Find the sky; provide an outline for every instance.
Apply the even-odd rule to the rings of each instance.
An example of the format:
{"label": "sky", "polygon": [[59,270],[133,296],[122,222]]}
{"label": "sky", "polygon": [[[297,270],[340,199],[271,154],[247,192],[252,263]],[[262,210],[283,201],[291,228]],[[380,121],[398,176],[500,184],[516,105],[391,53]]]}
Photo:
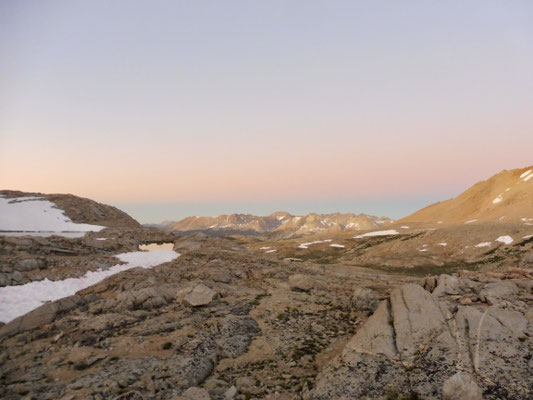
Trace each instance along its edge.
{"label": "sky", "polygon": [[302,1],[137,1],[20,0],[0,2],[0,188],[51,193],[71,193],[118,206],[145,223],[196,215],[216,215],[229,212],[248,212],[264,215],[282,209],[293,213],[347,211],[402,217],[434,201],[452,198],[473,184],[500,171],[533,165],[533,2],[527,1]]}

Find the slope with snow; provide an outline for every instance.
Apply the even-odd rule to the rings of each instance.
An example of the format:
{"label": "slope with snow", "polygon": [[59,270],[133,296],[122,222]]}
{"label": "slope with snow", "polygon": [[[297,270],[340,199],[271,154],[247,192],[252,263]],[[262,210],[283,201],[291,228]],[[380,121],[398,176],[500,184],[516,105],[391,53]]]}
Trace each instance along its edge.
{"label": "slope with snow", "polygon": [[62,232],[78,232],[99,231],[105,227],[102,226],[72,222],[64,213],[64,211],[56,207],[55,204],[41,197],[28,197],[6,198],[0,195],[0,231],[23,232],[27,234],[42,232],[53,232],[59,234]]}
{"label": "slope with snow", "polygon": [[19,316],[23,315],[32,310],[42,305],[43,302],[57,300],[61,298],[73,295],[80,290],[84,289],[99,282],[107,277],[126,270],[136,267],[151,268],[160,264],[171,261],[180,255],[172,250],[159,250],[161,251],[135,252],[123,253],[115,256],[127,264],[118,264],[106,270],[89,271],[85,276],[78,278],[70,278],[59,281],[51,281],[47,279],[40,281],[34,281],[24,285],[14,286],[8,286],[0,288],[0,321],[6,323]]}
{"label": "slope with snow", "polygon": [[395,235],[399,234],[400,233],[396,230],[385,230],[381,231],[378,231],[370,232],[360,235],[355,236],[356,239],[368,237],[380,236]]}
{"label": "slope with snow", "polygon": [[455,198],[433,204],[404,218],[399,222],[438,223],[442,220],[444,224],[452,225],[464,223],[469,224],[475,222],[487,222],[520,223],[522,217],[533,215],[533,176],[533,166],[521,169],[505,170],[484,181],[477,183]]}

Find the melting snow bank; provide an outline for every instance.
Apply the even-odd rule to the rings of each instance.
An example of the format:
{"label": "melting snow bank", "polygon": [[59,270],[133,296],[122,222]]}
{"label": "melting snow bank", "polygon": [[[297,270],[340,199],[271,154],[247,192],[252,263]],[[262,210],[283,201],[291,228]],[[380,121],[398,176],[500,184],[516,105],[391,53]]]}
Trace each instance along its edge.
{"label": "melting snow bank", "polygon": [[136,267],[151,268],[160,264],[171,261],[180,255],[172,250],[160,250],[162,251],[144,252],[135,252],[123,253],[115,256],[127,264],[116,265],[106,270],[89,271],[85,276],[78,278],[70,278],[59,281],[51,281],[47,279],[40,281],[35,281],[24,285],[16,286],[9,286],[0,288],[0,321],[6,323],[42,305],[43,302],[57,300],[61,298],[73,295],[80,290],[84,289],[99,282],[108,277],[117,273]]}
{"label": "melting snow bank", "polygon": [[315,244],[325,243],[332,242],[332,239],[327,239],[325,240],[319,240],[311,242],[301,243],[298,247],[298,248],[303,249],[308,249],[308,246]]}
{"label": "melting snow bank", "polygon": [[513,243],[514,240],[509,236],[500,236],[494,241],[500,242],[505,244],[509,244]]}
{"label": "melting snow bank", "polygon": [[526,182],[533,177],[533,169],[531,169],[526,171],[520,175],[520,179],[521,179],[525,182]]}
{"label": "melting snow bank", "polygon": [[399,233],[398,231],[394,230],[386,230],[382,231],[378,231],[370,232],[360,235],[353,237],[357,239],[360,238],[376,236],[395,235]]}
{"label": "melting snow bank", "polygon": [[346,247],[344,245],[336,244],[330,244],[330,247],[338,248],[342,248]]}
{"label": "melting snow bank", "polygon": [[103,229],[103,226],[75,223],[71,221],[68,217],[64,215],[64,211],[56,207],[55,204],[41,197],[29,197],[7,198],[0,196],[0,231],[15,232],[24,232],[21,234],[36,234],[42,237],[42,233],[50,233],[65,236],[63,232],[78,233],[90,231],[99,231]]}

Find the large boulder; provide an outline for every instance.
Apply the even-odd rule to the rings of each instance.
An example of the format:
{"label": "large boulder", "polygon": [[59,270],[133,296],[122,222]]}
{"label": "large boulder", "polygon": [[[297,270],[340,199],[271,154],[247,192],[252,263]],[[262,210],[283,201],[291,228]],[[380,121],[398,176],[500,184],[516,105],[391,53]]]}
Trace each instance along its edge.
{"label": "large boulder", "polygon": [[[348,343],[341,354],[330,362],[317,377],[314,399],[353,398],[378,399],[395,393],[399,395],[417,395],[425,399],[478,399],[482,391],[485,399],[527,400],[533,397],[533,363],[531,356],[533,349],[533,328],[522,312],[480,303],[468,307],[457,303],[459,296],[450,294],[472,288],[471,282],[441,277],[439,281],[439,297],[414,284],[408,284],[393,290],[389,300],[382,301],[375,312]],[[493,296],[516,293],[512,286],[505,283],[501,285],[489,284],[480,289],[490,292]]]}

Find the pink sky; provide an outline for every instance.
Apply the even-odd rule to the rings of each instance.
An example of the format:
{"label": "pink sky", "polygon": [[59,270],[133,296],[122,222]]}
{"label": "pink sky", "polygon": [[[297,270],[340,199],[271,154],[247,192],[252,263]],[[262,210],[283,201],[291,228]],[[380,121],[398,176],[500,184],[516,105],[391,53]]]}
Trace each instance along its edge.
{"label": "pink sky", "polygon": [[111,203],[228,203],[411,197],[450,197],[497,172],[533,164],[533,34],[531,19],[533,8],[530,2],[445,2],[437,5],[419,1],[383,6],[342,2],[329,7],[323,2],[270,2],[266,4],[239,2],[132,4],[126,8],[112,2],[50,2],[42,3],[9,2],[0,5],[0,105],[0,187],[27,191],[68,192]]}

